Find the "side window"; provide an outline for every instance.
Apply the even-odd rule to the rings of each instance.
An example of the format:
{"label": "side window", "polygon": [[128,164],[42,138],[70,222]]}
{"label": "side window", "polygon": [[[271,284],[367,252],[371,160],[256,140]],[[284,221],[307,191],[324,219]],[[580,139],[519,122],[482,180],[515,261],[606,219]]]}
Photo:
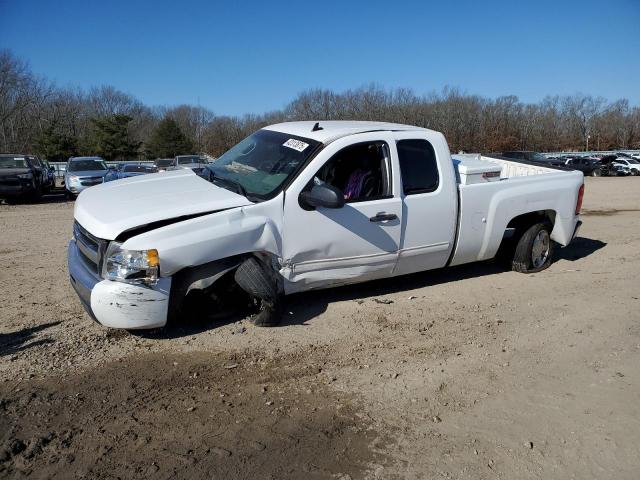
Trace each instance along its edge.
{"label": "side window", "polygon": [[430,142],[421,139],[397,140],[397,146],[404,194],[408,195],[435,191],[439,184],[439,177],[435,152]]}
{"label": "side window", "polygon": [[376,142],[365,142],[349,146],[336,153],[316,174],[313,181],[316,185],[325,183],[334,186],[342,191],[347,202],[365,201],[383,198],[391,195],[390,184],[389,151],[387,143],[382,141]]}

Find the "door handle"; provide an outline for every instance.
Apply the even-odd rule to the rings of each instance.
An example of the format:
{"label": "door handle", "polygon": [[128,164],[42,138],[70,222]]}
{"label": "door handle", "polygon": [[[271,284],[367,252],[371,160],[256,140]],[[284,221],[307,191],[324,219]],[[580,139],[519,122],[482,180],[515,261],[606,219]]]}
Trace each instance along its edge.
{"label": "door handle", "polygon": [[369,218],[370,222],[380,222],[384,221],[395,220],[398,218],[396,214],[390,214],[382,212],[381,212],[372,217]]}

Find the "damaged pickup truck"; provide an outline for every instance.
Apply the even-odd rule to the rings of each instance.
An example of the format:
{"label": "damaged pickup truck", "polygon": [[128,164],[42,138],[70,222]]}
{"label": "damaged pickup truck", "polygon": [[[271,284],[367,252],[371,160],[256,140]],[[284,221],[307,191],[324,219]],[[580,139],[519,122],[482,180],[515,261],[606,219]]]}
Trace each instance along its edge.
{"label": "damaged pickup truck", "polygon": [[373,122],[287,122],[265,127],[238,144],[208,166],[203,178],[186,169],[142,176],[106,183],[82,192],[75,205],[73,237],[68,248],[68,265],[71,282],[88,313],[104,326],[129,329],[157,328],[181,319],[182,302],[190,290],[211,291],[222,281],[247,294],[260,309],[253,322],[264,326],[277,324],[286,294],[407,274],[494,258],[498,254],[508,258],[511,268],[522,273],[538,272],[551,264],[555,245],[568,245],[577,233],[584,186],[582,173],[497,158],[452,158],[443,134],[412,126]]}

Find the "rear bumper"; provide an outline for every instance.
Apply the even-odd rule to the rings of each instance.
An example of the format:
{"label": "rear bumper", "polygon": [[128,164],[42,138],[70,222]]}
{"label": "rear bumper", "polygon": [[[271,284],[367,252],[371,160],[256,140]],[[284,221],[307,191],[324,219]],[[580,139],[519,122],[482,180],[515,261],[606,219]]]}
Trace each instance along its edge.
{"label": "rear bumper", "polygon": [[102,325],[113,328],[134,329],[144,329],[159,328],[166,325],[168,312],[171,278],[161,278],[153,288],[145,287],[107,280],[104,280],[86,267],[80,256],[79,250],[73,239],[68,245],[68,265],[70,280],[84,308],[91,317]]}

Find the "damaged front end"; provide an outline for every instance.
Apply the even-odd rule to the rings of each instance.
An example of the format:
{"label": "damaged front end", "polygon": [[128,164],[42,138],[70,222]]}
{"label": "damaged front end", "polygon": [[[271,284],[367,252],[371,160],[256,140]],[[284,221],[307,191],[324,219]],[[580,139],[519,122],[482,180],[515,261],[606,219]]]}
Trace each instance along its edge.
{"label": "damaged front end", "polygon": [[[166,324],[168,315],[169,295],[171,288],[171,278],[146,278],[135,274],[148,269],[129,270],[120,267],[119,273],[123,275],[132,274],[137,277],[130,283],[103,279],[102,273],[107,264],[104,254],[107,250],[105,243],[84,231],[77,225],[75,229],[74,239],[70,241],[68,248],[68,267],[71,283],[79,297],[83,306],[92,318],[106,327],[132,329],[149,329],[162,327]],[[112,273],[116,273],[115,268]]]}

